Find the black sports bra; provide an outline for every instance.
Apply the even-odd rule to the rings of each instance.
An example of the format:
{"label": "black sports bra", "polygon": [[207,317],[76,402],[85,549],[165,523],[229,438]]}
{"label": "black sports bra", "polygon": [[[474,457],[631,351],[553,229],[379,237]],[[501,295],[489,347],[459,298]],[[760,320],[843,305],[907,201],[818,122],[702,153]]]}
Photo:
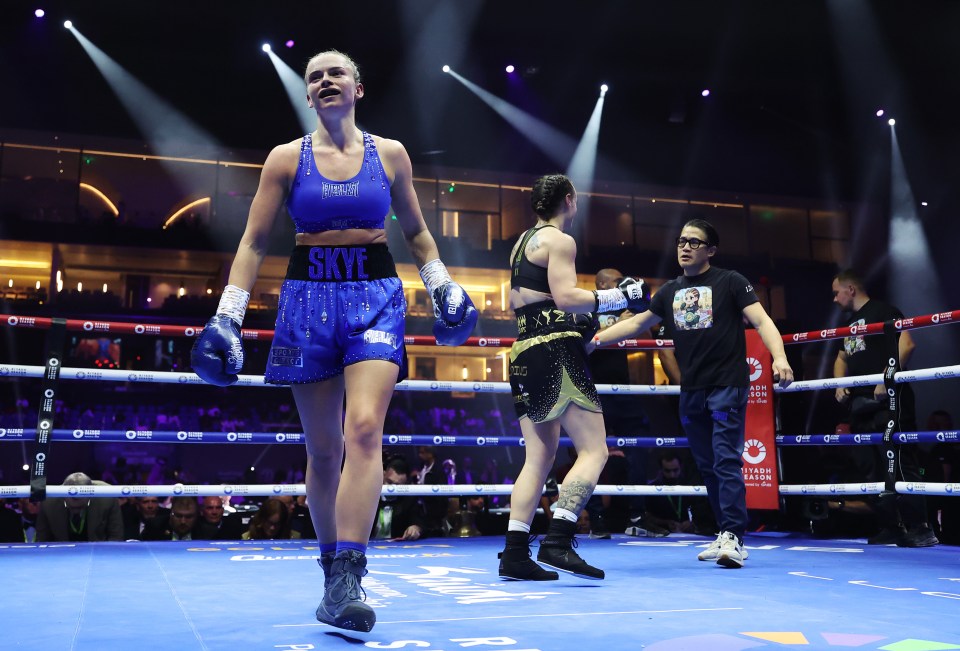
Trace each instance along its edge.
{"label": "black sports bra", "polygon": [[547,225],[530,229],[523,235],[512,263],[511,288],[525,288],[548,294],[550,293],[547,269],[529,262],[525,254],[525,249],[528,242],[535,233],[543,228],[556,226],[547,223]]}

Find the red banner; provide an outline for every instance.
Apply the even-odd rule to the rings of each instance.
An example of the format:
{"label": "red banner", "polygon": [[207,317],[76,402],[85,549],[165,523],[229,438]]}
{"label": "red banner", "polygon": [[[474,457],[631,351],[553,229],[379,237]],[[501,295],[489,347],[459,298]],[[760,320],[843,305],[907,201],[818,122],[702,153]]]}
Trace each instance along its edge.
{"label": "red banner", "polygon": [[743,455],[743,472],[746,485],[748,509],[779,510],[779,486],[775,442],[772,370],[772,358],[756,330],[748,330],[746,334],[747,360],[750,371],[750,388],[745,421],[745,443]]}

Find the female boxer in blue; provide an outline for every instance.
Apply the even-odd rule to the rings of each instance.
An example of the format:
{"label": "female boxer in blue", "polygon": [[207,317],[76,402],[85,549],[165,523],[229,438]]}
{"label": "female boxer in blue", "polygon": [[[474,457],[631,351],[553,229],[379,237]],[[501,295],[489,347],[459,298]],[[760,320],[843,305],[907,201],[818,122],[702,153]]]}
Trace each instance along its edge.
{"label": "female boxer in blue", "polygon": [[209,321],[193,350],[193,368],[205,381],[222,386],[235,383],[243,358],[239,329],[276,218],[285,202],[297,228],[296,243],[280,295],[276,331],[265,375],[267,383],[291,384],[306,438],[308,460],[306,487],[325,577],[325,595],[316,612],[317,620],[340,628],[369,631],[376,621],[374,610],[363,602],[360,580],[366,573],[366,549],[382,486],[382,440],[384,420],[403,361],[405,298],[387,243],[383,222],[391,207],[433,302],[436,319],[434,333],[440,345],[462,345],[477,321],[477,312],[464,290],[450,279],[423,219],[413,185],[411,160],[401,143],[362,132],[355,124],[355,105],[365,95],[356,63],[342,52],[326,51],[312,57],[306,67],[307,104],[317,112],[317,130],[273,149],[268,156],[217,314]]}

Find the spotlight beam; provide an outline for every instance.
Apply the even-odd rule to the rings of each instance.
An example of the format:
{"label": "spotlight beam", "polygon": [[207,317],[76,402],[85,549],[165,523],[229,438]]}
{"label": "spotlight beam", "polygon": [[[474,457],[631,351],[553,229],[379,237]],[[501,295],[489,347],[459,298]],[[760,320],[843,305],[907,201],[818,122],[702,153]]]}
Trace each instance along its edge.
{"label": "spotlight beam", "polygon": [[312,132],[317,126],[317,113],[307,105],[305,85],[303,78],[271,50],[265,50],[279,77],[289,101],[296,115],[302,133]]}
{"label": "spotlight beam", "polygon": [[577,146],[573,139],[560,131],[489,92],[459,74],[451,68],[448,73],[469,89],[548,156],[556,165],[561,165],[570,160]]}
{"label": "spotlight beam", "polygon": [[590,200],[589,193],[593,190],[593,186],[597,156],[597,151],[602,112],[605,100],[606,86],[604,86],[598,99],[567,169],[567,174],[571,179],[578,191],[580,217],[574,225],[578,232],[582,231],[583,224],[589,223],[590,215]]}
{"label": "spotlight beam", "polygon": [[196,155],[202,152],[204,156],[221,145],[212,136],[198,127],[184,115],[141,82],[94,44],[74,27],[70,30],[101,73],[138,128],[159,154],[170,156]]}
{"label": "spotlight beam", "polygon": [[580,140],[567,168],[567,174],[581,192],[590,192],[592,188],[597,156],[597,151],[602,113],[605,100],[605,91],[602,91],[598,99]]}
{"label": "spotlight beam", "polygon": [[[950,308],[943,303],[945,295],[931,255],[931,250],[918,213],[916,201],[899,145],[896,129],[890,128],[891,147],[889,249],[889,273],[891,301],[907,315],[929,313]],[[932,328],[922,333],[922,345],[918,345],[912,357],[911,366],[920,368],[938,365],[940,360],[956,358],[958,352],[956,342],[946,328]],[[945,383],[935,383],[934,387],[917,392],[917,414],[927,413],[955,398]]]}

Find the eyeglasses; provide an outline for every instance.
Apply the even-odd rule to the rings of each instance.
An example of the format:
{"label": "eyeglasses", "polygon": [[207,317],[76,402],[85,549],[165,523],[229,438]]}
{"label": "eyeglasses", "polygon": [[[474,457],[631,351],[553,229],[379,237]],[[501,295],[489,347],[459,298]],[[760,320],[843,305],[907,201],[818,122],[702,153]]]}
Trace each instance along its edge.
{"label": "eyeglasses", "polygon": [[695,250],[699,248],[703,245],[708,245],[709,247],[709,242],[704,241],[697,238],[690,238],[680,237],[676,239],[677,249],[682,249],[685,245],[689,245],[692,250]]}

